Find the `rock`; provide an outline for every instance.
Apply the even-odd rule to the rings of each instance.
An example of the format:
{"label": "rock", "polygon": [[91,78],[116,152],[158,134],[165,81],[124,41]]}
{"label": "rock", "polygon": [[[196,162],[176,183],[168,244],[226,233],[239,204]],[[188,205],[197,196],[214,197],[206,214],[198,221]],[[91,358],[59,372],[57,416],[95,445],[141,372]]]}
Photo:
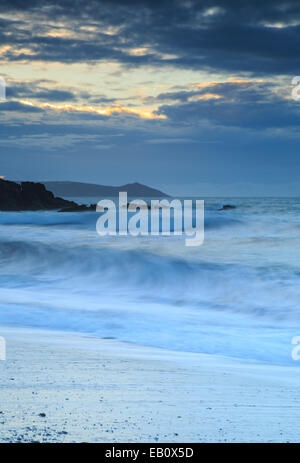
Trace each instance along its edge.
{"label": "rock", "polygon": [[46,414],[44,413],[39,413],[39,416],[42,417],[46,417]]}
{"label": "rock", "polygon": [[228,210],[235,209],[236,207],[235,205],[225,204],[227,205],[223,205],[222,208],[218,209],[219,211]]}
{"label": "rock", "polygon": [[95,211],[96,209],[96,204],[93,204],[89,206],[83,205],[77,205],[64,208],[59,210],[59,212],[78,212],[91,211]]}
{"label": "rock", "polygon": [[80,206],[75,202],[63,199],[64,198],[55,197],[53,193],[47,190],[43,184],[31,182],[24,182],[18,183],[1,179],[0,180],[0,211],[26,211],[49,210],[62,210],[64,209],[69,210],[73,208],[77,211],[86,210],[91,210],[86,206]]}

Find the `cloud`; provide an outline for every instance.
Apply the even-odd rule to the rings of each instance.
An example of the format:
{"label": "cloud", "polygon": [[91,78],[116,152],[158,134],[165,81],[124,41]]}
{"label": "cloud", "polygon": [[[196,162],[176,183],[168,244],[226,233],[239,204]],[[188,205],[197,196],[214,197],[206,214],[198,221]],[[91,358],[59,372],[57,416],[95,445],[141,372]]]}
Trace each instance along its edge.
{"label": "cloud", "polygon": [[159,114],[150,110],[136,108],[136,109],[117,105],[109,107],[97,107],[85,105],[81,106],[76,106],[69,104],[38,103],[27,100],[21,100],[17,102],[12,102],[5,105],[3,110],[6,110],[8,108],[12,108],[9,110],[15,110],[23,106],[27,108],[33,108],[41,110],[51,110],[60,112],[62,111],[83,113],[94,114],[103,117],[107,117],[119,115],[124,115],[138,117],[142,119],[166,119],[166,116],[163,114]]}
{"label": "cloud", "polygon": [[0,16],[0,59],[7,83],[7,101],[0,104],[0,144],[3,148],[1,156],[3,173],[36,179],[51,176],[55,179],[59,171],[63,177],[100,181],[97,175],[103,175],[108,183],[132,181],[182,183],[185,187],[201,185],[223,185],[224,180],[233,185],[244,184],[263,185],[267,171],[274,184],[279,180],[296,182],[299,173],[300,103],[291,100],[291,78],[300,72],[300,1],[243,2],[236,0],[160,0],[100,0],[82,1],[61,0],[37,1],[2,0]]}
{"label": "cloud", "polygon": [[210,0],[191,0],[187,2],[176,0],[166,0],[159,2],[147,0],[135,1],[107,0],[86,2],[82,0],[76,2],[51,0],[46,3],[33,1],[23,2],[16,1],[2,3],[3,14],[0,24],[1,53],[2,60],[19,61],[55,61],[67,63],[84,62],[114,61],[129,66],[171,66],[181,68],[204,69],[254,74],[298,74],[300,66],[299,46],[300,42],[300,3],[296,0],[291,0],[285,3],[279,0],[267,0],[258,4],[254,2],[239,2],[235,0],[216,0],[213,5]]}
{"label": "cloud", "polygon": [[[165,114],[170,120],[175,122],[184,121],[193,124],[198,124],[205,121],[213,126],[219,126],[243,128],[262,130],[273,128],[298,128],[300,123],[300,104],[289,98],[290,87],[286,82],[286,91],[282,96],[278,93],[276,85],[271,82],[230,82],[215,83],[206,85],[200,85],[198,90],[161,94],[157,96],[157,101],[170,100],[171,104],[159,106],[158,114]],[[204,95],[218,95],[219,98],[200,98]]]}
{"label": "cloud", "polygon": [[6,95],[7,99],[28,98],[32,98],[44,101],[56,102],[65,101],[74,101],[78,98],[75,92],[70,90],[62,89],[48,88],[56,84],[52,81],[38,80],[29,82],[15,81],[11,79],[7,81],[6,91]]}
{"label": "cloud", "polygon": [[33,113],[41,113],[42,109],[38,107],[27,105],[25,105],[17,101],[6,101],[0,103],[0,112],[15,111],[15,112],[28,113],[28,112]]}

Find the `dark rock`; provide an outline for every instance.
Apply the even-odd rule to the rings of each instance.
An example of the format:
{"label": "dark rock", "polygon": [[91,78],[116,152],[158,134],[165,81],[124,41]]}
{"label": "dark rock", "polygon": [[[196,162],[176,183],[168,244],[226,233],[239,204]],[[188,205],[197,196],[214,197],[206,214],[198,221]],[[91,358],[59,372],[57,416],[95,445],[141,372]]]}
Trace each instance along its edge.
{"label": "dark rock", "polygon": [[46,417],[46,414],[44,413],[39,413],[39,416],[42,417]]}
{"label": "dark rock", "polygon": [[18,183],[1,179],[0,180],[0,210],[5,211],[26,211],[49,210],[56,210],[66,208],[79,207],[75,202],[66,200],[58,197],[55,197],[53,193],[47,190],[43,184],[31,182],[24,182]]}
{"label": "dark rock", "polygon": [[236,207],[235,205],[225,204],[227,205],[223,205],[222,208],[218,209],[219,211],[228,210],[235,209]]}
{"label": "dark rock", "polygon": [[77,205],[64,208],[60,209],[59,212],[78,212],[91,211],[95,211],[96,209],[96,204],[93,204],[89,206],[83,205]]}

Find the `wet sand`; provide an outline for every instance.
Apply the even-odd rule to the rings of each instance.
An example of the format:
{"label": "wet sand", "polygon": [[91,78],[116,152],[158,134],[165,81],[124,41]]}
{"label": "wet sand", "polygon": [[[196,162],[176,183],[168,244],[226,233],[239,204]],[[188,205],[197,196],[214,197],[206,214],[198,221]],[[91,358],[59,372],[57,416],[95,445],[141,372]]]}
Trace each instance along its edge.
{"label": "wet sand", "polygon": [[298,424],[300,416],[299,396],[300,372],[299,367],[281,367],[238,361],[204,354],[188,354],[143,347],[107,339],[97,339],[78,334],[0,327],[0,335],[5,337],[7,345],[7,360],[0,362],[0,442],[217,442],[300,442]]}

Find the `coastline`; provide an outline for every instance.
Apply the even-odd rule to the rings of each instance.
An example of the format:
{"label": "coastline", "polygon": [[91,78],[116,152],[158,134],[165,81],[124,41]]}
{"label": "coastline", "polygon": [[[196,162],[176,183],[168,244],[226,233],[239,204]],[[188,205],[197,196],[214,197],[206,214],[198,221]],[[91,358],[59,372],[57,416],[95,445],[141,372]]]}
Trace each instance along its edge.
{"label": "coastline", "polygon": [[299,406],[298,399],[299,370],[295,367],[285,367],[239,361],[223,357],[203,354],[192,354],[139,346],[110,339],[99,339],[79,334],[22,328],[0,327],[0,335],[5,337],[7,345],[7,360],[0,362],[0,442],[173,442],[299,442],[298,423]]}

